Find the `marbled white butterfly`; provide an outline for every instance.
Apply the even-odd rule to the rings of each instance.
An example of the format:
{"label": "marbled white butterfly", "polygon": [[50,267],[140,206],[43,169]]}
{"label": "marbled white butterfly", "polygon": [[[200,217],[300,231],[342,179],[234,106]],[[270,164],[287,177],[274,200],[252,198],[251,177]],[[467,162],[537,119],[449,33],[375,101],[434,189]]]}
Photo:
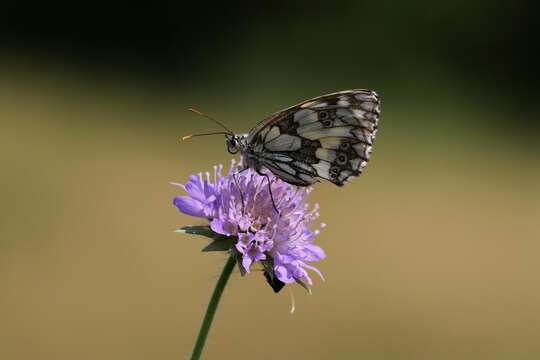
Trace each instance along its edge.
{"label": "marbled white butterfly", "polygon": [[[212,134],[225,134],[228,151],[232,154],[240,153],[244,160],[244,169],[253,168],[261,175],[268,176],[260,171],[265,168],[284,181],[297,186],[309,186],[322,178],[342,187],[351,177],[360,175],[369,160],[373,143],[377,130],[380,111],[380,101],[376,92],[363,89],[353,89],[329,94],[310,99],[276,113],[257,124],[248,134],[236,135],[219,122],[211,118],[227,131]],[[183,137],[187,138],[211,134],[196,134]]]}

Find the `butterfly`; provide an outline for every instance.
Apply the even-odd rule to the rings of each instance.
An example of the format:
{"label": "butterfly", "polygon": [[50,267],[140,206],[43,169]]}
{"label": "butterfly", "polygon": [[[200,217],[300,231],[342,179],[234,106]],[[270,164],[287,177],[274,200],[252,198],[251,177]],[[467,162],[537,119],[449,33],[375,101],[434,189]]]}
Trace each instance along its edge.
{"label": "butterfly", "polygon": [[214,121],[224,128],[227,132],[188,135],[182,139],[186,139],[196,136],[215,134],[225,134],[228,151],[232,154],[240,153],[244,160],[244,169],[251,168],[255,170],[261,175],[268,177],[261,169],[266,168],[283,181],[298,186],[308,186],[325,179],[341,187],[350,179],[360,175],[370,159],[373,144],[377,131],[380,112],[380,99],[375,91],[363,89],[354,89],[324,95],[307,100],[273,114],[259,123],[247,134],[239,135],[235,134],[218,121],[192,109],[189,109]]}

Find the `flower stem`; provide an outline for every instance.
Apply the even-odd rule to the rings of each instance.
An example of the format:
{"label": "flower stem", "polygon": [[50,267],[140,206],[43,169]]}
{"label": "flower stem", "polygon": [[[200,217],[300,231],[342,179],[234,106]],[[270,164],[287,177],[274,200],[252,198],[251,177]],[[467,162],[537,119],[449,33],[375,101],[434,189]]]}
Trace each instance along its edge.
{"label": "flower stem", "polygon": [[191,357],[192,360],[198,360],[200,357],[215,314],[222,294],[236,263],[234,253],[232,253],[228,259],[218,280],[214,289],[214,291],[211,297],[198,335]]}

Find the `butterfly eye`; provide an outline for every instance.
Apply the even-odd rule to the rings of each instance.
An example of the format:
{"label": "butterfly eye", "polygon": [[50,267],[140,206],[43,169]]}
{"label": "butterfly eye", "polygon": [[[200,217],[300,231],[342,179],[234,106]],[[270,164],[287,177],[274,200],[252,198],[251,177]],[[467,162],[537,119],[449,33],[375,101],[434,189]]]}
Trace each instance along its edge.
{"label": "butterfly eye", "polygon": [[332,120],[328,119],[322,121],[324,127],[328,127],[332,126]]}
{"label": "butterfly eye", "polygon": [[230,154],[234,154],[238,153],[238,149],[236,145],[231,142],[228,141],[227,144],[227,149]]}
{"label": "butterfly eye", "polygon": [[326,119],[328,117],[328,113],[326,111],[323,111],[319,112],[319,118],[322,120]]}
{"label": "butterfly eye", "polygon": [[345,154],[339,153],[336,158],[337,162],[338,165],[342,165],[346,164],[347,160],[347,156]]}
{"label": "butterfly eye", "polygon": [[344,151],[349,150],[351,146],[349,142],[344,142],[340,144],[340,149]]}

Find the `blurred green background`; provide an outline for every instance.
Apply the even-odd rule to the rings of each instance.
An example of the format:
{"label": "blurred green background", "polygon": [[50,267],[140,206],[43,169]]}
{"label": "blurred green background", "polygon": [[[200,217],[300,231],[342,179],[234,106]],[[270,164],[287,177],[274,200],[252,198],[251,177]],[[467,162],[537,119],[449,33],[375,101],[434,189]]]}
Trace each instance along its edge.
{"label": "blurred green background", "polygon": [[203,222],[181,215],[170,202],[179,192],[169,181],[185,182],[189,175],[231,161],[221,137],[208,137],[181,143],[177,139],[188,133],[214,130],[217,126],[184,110],[196,106],[242,133],[273,112],[310,97],[351,88],[372,88],[383,99],[380,129],[370,164],[362,177],[339,189],[328,183],[318,184],[310,199],[321,204],[321,220],[329,224],[318,240],[329,256],[319,264],[327,282],[316,281],[312,297],[296,286],[297,312],[290,316],[288,291],[275,295],[258,272],[242,278],[235,272],[225,294],[204,354],[207,359],[536,359],[540,357],[540,229],[540,146],[537,3],[502,1],[455,1],[246,2],[185,4],[171,2],[144,7],[97,4],[5,6],[0,27],[0,194],[0,359],[181,359],[189,356],[209,295],[225,260],[224,254],[201,254],[205,239],[172,233],[179,226]]}

